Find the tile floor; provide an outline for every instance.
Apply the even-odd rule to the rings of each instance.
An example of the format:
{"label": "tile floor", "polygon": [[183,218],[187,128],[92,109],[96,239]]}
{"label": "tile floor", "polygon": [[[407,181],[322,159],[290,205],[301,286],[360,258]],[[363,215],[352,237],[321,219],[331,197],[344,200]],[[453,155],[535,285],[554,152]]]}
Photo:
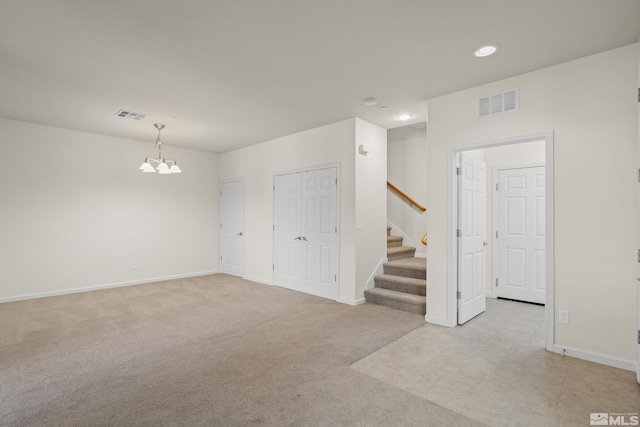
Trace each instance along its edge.
{"label": "tile floor", "polygon": [[460,327],[448,328],[427,324],[352,365],[354,369],[491,426],[589,426],[590,413],[640,414],[640,390],[634,373],[548,352],[544,348],[544,307],[503,300],[487,299],[487,311]]}

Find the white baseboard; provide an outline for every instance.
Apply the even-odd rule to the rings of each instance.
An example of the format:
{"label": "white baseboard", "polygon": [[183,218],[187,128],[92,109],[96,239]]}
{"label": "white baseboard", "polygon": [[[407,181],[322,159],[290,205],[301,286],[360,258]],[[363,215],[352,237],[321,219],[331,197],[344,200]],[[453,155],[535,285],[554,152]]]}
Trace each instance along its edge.
{"label": "white baseboard", "polygon": [[341,303],[350,305],[354,306],[362,304],[366,302],[365,298],[361,298],[356,300],[352,300],[344,298],[339,298],[335,300]]}
{"label": "white baseboard", "polygon": [[384,263],[388,262],[388,258],[382,258],[382,259],[378,264],[375,269],[371,274],[369,278],[366,283],[366,289],[371,289],[375,287],[375,283],[374,280],[375,276],[383,274],[384,270],[384,266],[383,268]]}
{"label": "white baseboard", "polygon": [[634,361],[622,359],[616,357],[598,354],[561,345],[555,343],[553,352],[580,359],[605,365],[629,371],[636,372],[636,362]]}
{"label": "white baseboard", "polygon": [[446,327],[454,327],[455,325],[450,324],[447,320],[442,318],[426,315],[425,316],[425,321],[428,323]]}
{"label": "white baseboard", "polygon": [[119,282],[78,288],[74,288],[56,291],[38,293],[22,295],[12,297],[0,298],[0,303],[10,302],[55,296],[106,289],[136,285],[146,283],[150,283],[170,280],[194,277],[209,275],[219,273],[219,270],[210,270],[212,271],[207,271],[167,276],[142,279],[131,281]]}
{"label": "white baseboard", "polygon": [[415,258],[418,258],[427,259],[427,254],[421,253],[416,252],[414,255]]}
{"label": "white baseboard", "polygon": [[273,283],[270,281],[265,280],[260,278],[248,276],[244,276],[243,279],[246,280],[262,284],[266,285],[273,286]]}

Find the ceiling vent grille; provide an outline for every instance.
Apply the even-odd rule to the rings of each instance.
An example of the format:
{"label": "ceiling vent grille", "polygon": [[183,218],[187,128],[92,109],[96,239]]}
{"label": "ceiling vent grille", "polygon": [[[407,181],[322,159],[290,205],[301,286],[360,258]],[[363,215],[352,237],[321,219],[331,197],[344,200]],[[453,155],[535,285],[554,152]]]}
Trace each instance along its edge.
{"label": "ceiling vent grille", "polygon": [[134,112],[127,110],[122,109],[115,113],[116,116],[135,120],[142,120],[149,116],[148,115]]}
{"label": "ceiling vent grille", "polygon": [[503,92],[479,98],[478,101],[478,117],[485,117],[504,113],[517,111],[519,107],[519,91],[517,87]]}

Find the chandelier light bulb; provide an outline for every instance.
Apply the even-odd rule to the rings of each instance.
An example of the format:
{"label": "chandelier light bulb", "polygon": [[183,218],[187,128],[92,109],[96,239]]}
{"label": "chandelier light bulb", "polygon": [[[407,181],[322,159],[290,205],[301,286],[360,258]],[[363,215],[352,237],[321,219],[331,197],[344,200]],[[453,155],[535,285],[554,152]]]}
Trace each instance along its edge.
{"label": "chandelier light bulb", "polygon": [[150,163],[146,162],[144,163],[143,163],[139,169],[146,173],[152,172],[156,172],[156,171]]}

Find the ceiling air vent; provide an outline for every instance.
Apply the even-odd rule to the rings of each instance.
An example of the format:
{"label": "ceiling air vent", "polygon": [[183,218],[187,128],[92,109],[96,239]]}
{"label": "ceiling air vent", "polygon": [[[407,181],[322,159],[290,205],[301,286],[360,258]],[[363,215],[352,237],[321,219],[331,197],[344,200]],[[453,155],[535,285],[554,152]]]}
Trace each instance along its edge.
{"label": "ceiling air vent", "polygon": [[479,117],[483,117],[510,112],[517,111],[519,103],[519,90],[517,88],[483,97],[478,99],[478,113]]}
{"label": "ceiling air vent", "polygon": [[115,113],[116,116],[135,120],[141,120],[145,119],[148,115],[134,112],[122,109]]}

